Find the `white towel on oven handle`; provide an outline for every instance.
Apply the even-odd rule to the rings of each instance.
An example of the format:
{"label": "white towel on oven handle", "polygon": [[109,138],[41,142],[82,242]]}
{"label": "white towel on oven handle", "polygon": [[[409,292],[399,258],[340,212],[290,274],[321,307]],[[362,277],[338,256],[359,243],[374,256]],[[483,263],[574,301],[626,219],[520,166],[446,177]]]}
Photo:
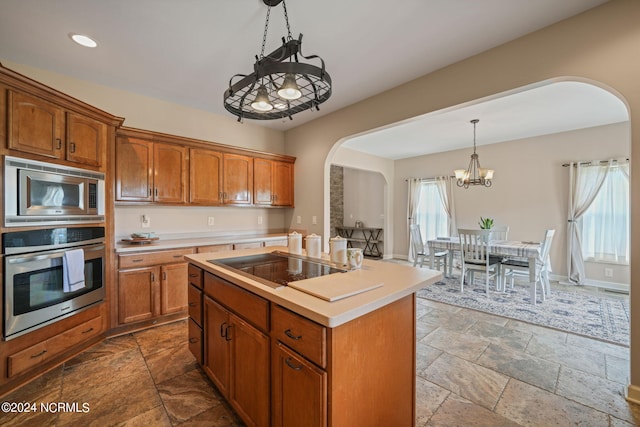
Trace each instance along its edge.
{"label": "white towel on oven handle", "polygon": [[63,256],[63,292],[74,292],[85,287],[84,264],[84,249],[74,249],[65,252]]}

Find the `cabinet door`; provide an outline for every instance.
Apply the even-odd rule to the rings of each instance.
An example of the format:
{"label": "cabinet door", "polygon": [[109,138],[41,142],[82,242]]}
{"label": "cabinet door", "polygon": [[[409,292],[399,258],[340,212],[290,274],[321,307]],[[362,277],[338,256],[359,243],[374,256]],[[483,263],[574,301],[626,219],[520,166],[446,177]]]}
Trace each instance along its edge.
{"label": "cabinet door", "polygon": [[106,142],[107,126],[99,121],[86,117],[71,113],[67,113],[67,133],[66,160],[93,166],[101,166],[103,157],[106,156]]}
{"label": "cabinet door", "polygon": [[323,427],[327,425],[327,374],[292,351],[282,344],[276,342],[273,346],[272,377],[273,419],[271,424],[275,427],[295,427],[299,426],[318,427]]}
{"label": "cabinet door", "polygon": [[231,383],[229,401],[238,412],[246,423],[251,426],[269,426],[270,395],[269,386],[269,337],[231,313],[229,317],[231,326],[230,332],[231,358]]}
{"label": "cabinet door", "polygon": [[267,159],[255,158],[254,161],[254,204],[271,205],[273,200],[272,199],[272,161]]}
{"label": "cabinet door", "polygon": [[188,326],[189,340],[189,349],[196,359],[201,366],[203,362],[202,349],[203,332],[201,327],[192,320],[194,319],[188,319],[189,328]]}
{"label": "cabinet door", "polygon": [[120,271],[118,274],[118,319],[120,324],[124,324],[149,319],[160,314],[159,311],[160,301],[159,303],[160,290],[159,283],[160,267],[151,267],[141,269]]}
{"label": "cabinet door", "polygon": [[36,154],[52,158],[61,158],[62,154],[64,111],[57,106],[35,97],[12,91],[8,92],[9,111],[8,148],[28,153]]}
{"label": "cabinet door", "polygon": [[189,202],[193,204],[214,205],[222,204],[222,153],[211,150],[190,148],[189,161]]}
{"label": "cabinet door", "polygon": [[153,143],[141,139],[122,137],[117,138],[116,153],[116,200],[123,201],[153,201],[152,191],[153,185]]}
{"label": "cabinet door", "polygon": [[177,264],[172,264],[161,266],[161,314],[168,314],[187,310],[188,300],[188,263],[181,263]]}
{"label": "cabinet door", "polygon": [[188,165],[187,149],[181,146],[169,144],[154,143],[154,199],[156,202],[179,203],[184,203],[186,194],[186,177]]}
{"label": "cabinet door", "polygon": [[273,184],[273,204],[277,206],[294,206],[293,175],[293,164],[284,162],[278,162],[273,162],[272,180]]}
{"label": "cabinet door", "polygon": [[204,370],[224,397],[229,397],[230,366],[229,362],[230,352],[230,348],[228,344],[228,333],[230,333],[230,326],[228,320],[228,312],[221,306],[210,298],[205,296],[204,301],[204,329],[205,334],[204,341]]}
{"label": "cabinet door", "polygon": [[223,195],[225,204],[251,204],[252,200],[253,184],[253,157],[234,154],[225,154],[223,158]]}

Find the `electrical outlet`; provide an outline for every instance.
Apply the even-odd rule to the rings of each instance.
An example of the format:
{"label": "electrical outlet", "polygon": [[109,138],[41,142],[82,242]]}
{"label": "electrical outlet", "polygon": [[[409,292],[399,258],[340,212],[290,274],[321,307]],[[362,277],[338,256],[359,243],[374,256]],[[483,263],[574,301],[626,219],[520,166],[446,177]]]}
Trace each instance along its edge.
{"label": "electrical outlet", "polygon": [[262,216],[258,216],[258,225],[264,224],[263,223],[263,218]]}
{"label": "electrical outlet", "polygon": [[312,216],[312,225],[317,225],[317,216]]}
{"label": "electrical outlet", "polygon": [[301,224],[302,220],[301,221],[301,216],[298,215],[297,218],[297,224]]}
{"label": "electrical outlet", "polygon": [[209,216],[207,222],[208,226],[214,226],[215,224],[215,218],[213,216]]}
{"label": "electrical outlet", "polygon": [[613,276],[613,269],[611,268],[604,268],[604,273],[605,277],[612,278]]}
{"label": "electrical outlet", "polygon": [[141,218],[141,227],[144,228],[149,228],[151,227],[150,216],[146,214],[143,214]]}

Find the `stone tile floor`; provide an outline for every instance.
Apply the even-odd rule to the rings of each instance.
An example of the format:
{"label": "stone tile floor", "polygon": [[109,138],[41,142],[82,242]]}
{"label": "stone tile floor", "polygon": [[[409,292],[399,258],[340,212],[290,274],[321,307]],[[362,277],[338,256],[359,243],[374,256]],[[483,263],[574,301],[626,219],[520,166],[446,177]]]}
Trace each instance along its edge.
{"label": "stone tile floor", "polygon": [[[640,407],[628,403],[623,397],[629,370],[629,352],[627,348],[496,316],[421,299],[417,299],[417,426],[607,426],[616,427],[640,425]],[[187,348],[187,320],[106,340],[45,375],[4,397],[0,401],[45,403],[50,402],[88,403],[88,412],[0,414],[0,425],[21,426],[212,426],[239,426],[243,425],[198,366]]]}

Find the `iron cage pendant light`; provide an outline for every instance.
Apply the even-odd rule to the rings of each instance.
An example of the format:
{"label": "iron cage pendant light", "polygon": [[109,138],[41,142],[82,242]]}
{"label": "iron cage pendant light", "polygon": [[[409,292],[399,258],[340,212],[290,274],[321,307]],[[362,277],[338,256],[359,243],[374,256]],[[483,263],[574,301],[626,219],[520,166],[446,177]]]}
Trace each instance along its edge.
{"label": "iron cage pendant light", "polygon": [[473,152],[467,170],[459,169],[454,171],[457,179],[457,186],[467,188],[471,185],[481,185],[489,188],[492,184],[492,180],[494,172],[492,169],[481,168],[478,155],[476,152],[476,126],[479,121],[477,118],[470,121],[474,125]]}
{"label": "iron cage pendant light", "polygon": [[[248,75],[238,74],[231,77],[228,88],[224,94],[224,105],[227,110],[238,117],[238,122],[244,119],[269,120],[287,117],[292,120],[292,115],[308,109],[316,109],[331,96],[331,79],[325,68],[324,61],[318,55],[304,56],[301,51],[302,41],[302,34],[296,39],[292,39],[285,0],[262,0],[268,6],[261,52],[254,65],[254,72]],[[282,46],[265,56],[264,52],[267,35],[271,7],[282,3],[287,30],[287,37],[282,37]],[[307,60],[319,60],[320,66],[299,62],[300,58]]]}

